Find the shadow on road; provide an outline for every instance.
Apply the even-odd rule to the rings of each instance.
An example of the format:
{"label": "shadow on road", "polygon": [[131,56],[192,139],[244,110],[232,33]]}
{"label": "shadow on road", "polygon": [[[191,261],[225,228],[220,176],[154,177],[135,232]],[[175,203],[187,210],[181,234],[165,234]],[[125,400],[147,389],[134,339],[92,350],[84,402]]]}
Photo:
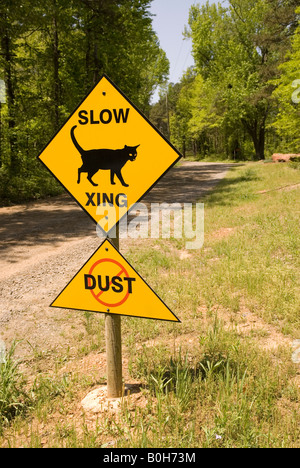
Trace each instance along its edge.
{"label": "shadow on road", "polygon": [[230,168],[237,166],[234,164],[215,164],[191,162],[184,162],[182,166],[173,168],[170,172],[166,174],[142,201],[146,203],[190,203],[198,201],[213,189],[225,175]]}

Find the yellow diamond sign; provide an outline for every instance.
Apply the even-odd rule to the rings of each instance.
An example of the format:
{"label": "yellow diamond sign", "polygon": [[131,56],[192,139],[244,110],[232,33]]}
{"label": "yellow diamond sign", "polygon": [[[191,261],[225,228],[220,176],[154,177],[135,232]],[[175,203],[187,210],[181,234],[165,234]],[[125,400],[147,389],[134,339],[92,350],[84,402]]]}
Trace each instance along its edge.
{"label": "yellow diamond sign", "polygon": [[138,317],[168,321],[179,322],[179,320],[112,244],[106,239],[102,244],[54,301],[51,305],[52,307],[91,311],[92,312],[104,313]]}
{"label": "yellow diamond sign", "polygon": [[38,157],[41,161],[73,197],[77,202],[107,234],[133,205],[138,202],[169,169],[181,158],[181,154],[170,144],[150,122],[111,81],[108,77],[104,75]]}

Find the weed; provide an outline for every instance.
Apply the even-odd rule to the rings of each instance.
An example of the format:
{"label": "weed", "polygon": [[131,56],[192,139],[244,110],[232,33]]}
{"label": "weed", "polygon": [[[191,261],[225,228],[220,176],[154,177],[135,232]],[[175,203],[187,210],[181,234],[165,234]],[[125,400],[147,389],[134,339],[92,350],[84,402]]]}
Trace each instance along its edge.
{"label": "weed", "polygon": [[3,428],[3,425],[6,424],[18,415],[26,412],[30,408],[32,408],[32,401],[25,389],[26,382],[19,370],[19,363],[14,361],[13,358],[18,342],[14,342],[6,355],[5,362],[0,363],[0,432]]}

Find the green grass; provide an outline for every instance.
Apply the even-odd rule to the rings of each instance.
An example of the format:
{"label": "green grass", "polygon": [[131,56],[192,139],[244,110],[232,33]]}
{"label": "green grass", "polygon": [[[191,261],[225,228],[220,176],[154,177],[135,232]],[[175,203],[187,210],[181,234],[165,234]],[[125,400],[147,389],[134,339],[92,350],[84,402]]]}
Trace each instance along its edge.
{"label": "green grass", "polygon": [[[233,170],[218,191],[209,198],[206,209],[206,239],[204,252],[200,253],[201,259],[207,265],[202,270],[199,287],[203,290],[208,290],[205,285],[210,277],[214,285],[213,294],[217,303],[227,307],[232,307],[238,310],[242,300],[244,305],[268,322],[279,326],[299,338],[300,331],[299,312],[300,308],[299,295],[299,189],[288,191],[279,191],[273,190],[280,187],[299,183],[299,174],[286,167],[256,165],[256,168]],[[233,229],[231,233],[223,238],[215,238],[213,233],[225,227]],[[274,191],[263,194],[257,193],[265,189]],[[216,262],[211,263],[210,258],[217,258]],[[235,181],[239,180],[238,186]]]}
{"label": "green grass", "polygon": [[23,376],[19,370],[19,363],[13,359],[14,352],[16,347],[16,343],[14,343],[8,352],[5,358],[5,362],[0,363],[0,435],[4,426],[4,425],[8,423],[19,414],[24,414],[31,405],[31,399],[25,389],[25,381]]}
{"label": "green grass", "polygon": [[[293,341],[300,338],[299,267],[299,189],[277,190],[300,183],[299,171],[287,165],[250,163],[235,167],[205,201],[205,241],[202,250],[189,251],[187,256],[180,258],[180,251],[185,247],[185,240],[145,240],[142,247],[123,252],[127,258],[180,319],[181,324],[122,317],[123,351],[131,378],[142,383],[141,404],[132,397],[124,400],[120,414],[114,415],[103,414],[92,424],[78,413],[78,400],[106,376],[99,376],[98,381],[88,373],[83,377],[75,372],[66,374],[58,372],[64,363],[58,361],[55,371],[40,374],[33,384],[25,383],[17,364],[10,358],[11,372],[1,368],[2,390],[7,384],[7,391],[1,411],[2,431],[0,446],[53,447],[168,447],[244,448],[248,447],[273,448],[300,448],[299,381],[299,365],[292,363]],[[96,315],[87,314],[83,317],[90,346],[83,349],[79,339],[77,354],[79,371],[82,357],[90,352],[103,351],[103,321]],[[9,409],[8,401],[17,402]]]}
{"label": "green grass", "polygon": [[[147,407],[135,409],[124,407],[122,422],[127,424],[118,423],[115,432],[119,447],[175,447],[179,448],[196,447],[282,447],[298,446],[300,433],[297,406],[299,402],[299,391],[290,382],[290,378],[296,373],[291,362],[283,370],[280,360],[286,357],[282,349],[278,354],[278,363],[274,365],[274,360],[265,352],[259,352],[254,344],[249,341],[242,344],[236,332],[225,330],[223,323],[215,319],[210,328],[202,333],[201,342],[194,351],[193,355],[180,351],[170,356],[170,351],[163,344],[153,348],[144,347],[135,358],[136,367],[134,373],[144,380],[149,393]],[[280,404],[285,405],[287,411],[283,416]],[[133,427],[132,431],[128,432],[128,427]]]}

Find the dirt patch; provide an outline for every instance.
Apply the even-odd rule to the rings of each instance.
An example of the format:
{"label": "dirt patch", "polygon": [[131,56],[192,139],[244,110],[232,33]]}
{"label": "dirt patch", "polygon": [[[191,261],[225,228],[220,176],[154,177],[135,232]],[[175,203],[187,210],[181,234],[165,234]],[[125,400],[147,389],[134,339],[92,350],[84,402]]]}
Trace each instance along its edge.
{"label": "dirt patch", "polygon": [[264,194],[269,193],[275,191],[289,191],[294,190],[300,188],[300,184],[292,184],[294,185],[290,185],[270,190],[263,190],[256,193],[259,194]]}
{"label": "dirt patch", "polygon": [[236,329],[239,334],[244,336],[246,335],[255,337],[255,339],[258,343],[260,348],[269,351],[274,351],[281,346],[292,347],[293,340],[289,337],[284,335],[273,326],[268,324],[250,311],[246,307],[241,307],[240,316],[240,321],[236,325]]}
{"label": "dirt patch", "polygon": [[222,228],[212,233],[211,236],[214,239],[220,240],[221,239],[229,237],[229,236],[234,234],[236,229],[234,228]]}
{"label": "dirt patch", "polygon": [[124,389],[124,395],[121,397],[112,399],[107,397],[107,385],[103,385],[93,390],[87,394],[81,402],[82,407],[84,412],[89,415],[120,413],[122,409],[122,406],[127,404],[129,399],[132,404],[133,399],[136,405],[137,405],[142,396],[141,387],[139,384],[125,384]]}

